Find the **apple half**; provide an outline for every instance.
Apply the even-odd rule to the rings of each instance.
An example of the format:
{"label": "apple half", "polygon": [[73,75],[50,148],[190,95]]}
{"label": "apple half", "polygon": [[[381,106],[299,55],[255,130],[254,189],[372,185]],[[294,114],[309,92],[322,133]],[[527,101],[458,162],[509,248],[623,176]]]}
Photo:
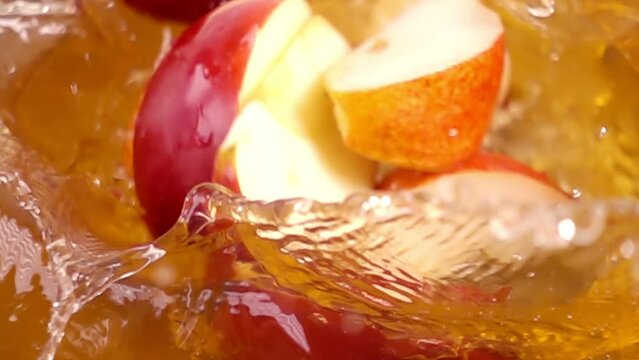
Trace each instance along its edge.
{"label": "apple half", "polygon": [[[481,152],[465,162],[452,167],[444,173],[427,173],[398,169],[391,171],[381,182],[378,188],[382,190],[397,190],[417,188],[436,198],[456,202],[475,211],[482,209],[493,211],[506,204],[527,206],[559,204],[570,200],[569,196],[543,174],[536,171],[503,155]],[[450,269],[460,264],[474,264],[479,258],[488,257],[500,263],[506,264],[510,262],[514,253],[528,254],[533,243],[526,241],[496,242],[489,224],[476,213],[465,213],[461,212],[439,220],[432,220],[432,232],[428,235],[433,240],[442,240],[426,242],[418,237],[408,235],[382,249],[375,249],[380,253],[368,255],[392,259],[400,264],[403,270],[419,278],[440,279],[450,275]]]}
{"label": "apple half", "polygon": [[149,84],[135,122],[133,149],[133,164],[136,189],[140,203],[144,207],[148,224],[156,236],[166,231],[178,217],[184,197],[193,186],[210,180],[217,151],[224,140],[233,122],[242,110],[243,105],[260,84],[264,76],[310,17],[312,12],[305,0],[237,0],[222,6],[189,28],[176,42],[159,66]]}
{"label": "apple half", "polygon": [[440,171],[468,157],[478,149],[487,130],[499,94],[505,58],[504,28],[498,15],[476,0],[420,0],[407,11],[388,24],[380,33],[366,41],[332,68],[326,76],[326,85],[332,99],[342,138],[347,146],[367,158],[405,168],[426,171]]}

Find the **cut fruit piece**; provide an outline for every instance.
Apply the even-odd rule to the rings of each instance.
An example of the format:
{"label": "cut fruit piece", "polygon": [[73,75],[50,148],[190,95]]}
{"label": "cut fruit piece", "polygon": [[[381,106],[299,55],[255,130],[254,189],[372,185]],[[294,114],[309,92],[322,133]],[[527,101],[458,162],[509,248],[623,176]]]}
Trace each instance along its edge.
{"label": "cut fruit piece", "polygon": [[342,142],[331,109],[331,104],[323,89],[322,77],[326,70],[348,52],[349,46],[346,41],[324,18],[317,16],[307,22],[286,51],[268,73],[253,97],[260,100],[247,106],[232,128],[223,146],[225,151],[221,153],[214,180],[242,193],[249,198],[269,201],[294,197],[306,197],[325,202],[340,201],[354,192],[373,188],[375,165],[346,148]]}
{"label": "cut fruit piece", "polygon": [[[403,270],[418,278],[439,279],[449,277],[451,268],[473,268],[469,264],[485,263],[490,260],[500,264],[511,263],[513,254],[518,254],[523,257],[536,253],[530,248],[536,246],[526,238],[521,241],[498,241],[487,219],[499,209],[507,205],[522,206],[557,204],[569,201],[570,197],[556,186],[544,175],[503,155],[486,153],[480,153],[467,161],[452,168],[441,174],[423,173],[407,170],[395,170],[387,175],[378,187],[382,190],[397,190],[419,188],[428,196],[457,204],[463,208],[470,209],[470,212],[460,211],[448,214],[441,219],[433,219],[430,225],[429,241],[413,236],[406,235],[404,241],[394,243],[385,247],[384,251],[376,255],[396,261]],[[517,265],[509,270],[513,272]],[[522,260],[519,265],[527,263]]]}
{"label": "cut fruit piece", "polygon": [[456,195],[463,199],[466,204],[472,204],[495,207],[501,204],[536,204],[560,202],[567,200],[567,195],[556,188],[527,175],[511,171],[496,171],[466,170],[430,179],[421,185],[434,194],[451,194],[456,191]]}
{"label": "cut fruit piece", "polygon": [[371,159],[406,168],[429,171],[444,169],[468,157],[478,149],[486,132],[497,101],[503,71],[505,52],[502,23],[497,15],[476,0],[421,0],[377,35],[364,43],[338,63],[327,75],[326,84],[333,102],[342,138],[349,148]]}
{"label": "cut fruit piece", "polygon": [[350,46],[342,35],[325,19],[319,16],[314,16],[302,29],[298,34],[287,50],[266,75],[255,94],[255,98],[259,99],[271,112],[274,116],[288,128],[300,133],[314,135],[318,132],[335,134],[339,137],[330,102],[323,85],[323,77],[327,70],[349,52]]}
{"label": "cut fruit piece", "polygon": [[[236,183],[230,183],[231,187],[237,186],[238,190],[249,199],[272,201],[285,198],[304,197],[326,202],[340,201],[354,192],[372,188],[374,173],[374,165],[343,148],[339,149],[339,136],[335,130],[336,137],[320,133],[316,134],[299,134],[286,127],[280,122],[259,102],[253,102],[248,105],[236,121],[229,136],[229,142],[225,143],[224,150],[230,152],[228,158],[230,162],[217,168],[226,169],[227,182],[229,172]],[[215,178],[219,183],[225,179]]]}
{"label": "cut fruit piece", "polygon": [[[255,91],[272,66],[286,51],[288,47],[311,17],[311,10],[305,0],[276,0],[278,4],[269,15],[264,24],[259,30],[257,35],[253,35],[254,39],[240,91],[240,104],[244,104],[249,96]],[[219,63],[221,66],[226,64]]]}
{"label": "cut fruit piece", "polygon": [[133,158],[136,189],[141,203],[147,213],[147,220],[151,228],[157,235],[167,230],[178,217],[184,197],[193,186],[210,180],[217,151],[247,97],[255,91],[264,76],[310,17],[310,9],[304,0],[236,0],[221,7],[197,23],[183,34],[160,65],[149,84],[135,124]]}
{"label": "cut fruit piece", "polygon": [[403,169],[394,169],[385,175],[376,188],[383,190],[398,190],[414,188],[425,184],[438,178],[452,173],[475,170],[481,170],[491,172],[510,172],[524,175],[558,189],[557,185],[545,174],[537,171],[502,154],[480,151],[467,160],[453,166],[442,173],[426,173]]}
{"label": "cut fruit piece", "polygon": [[[511,264],[514,253],[523,258],[544,252],[532,249],[537,245],[526,237],[509,241],[499,241],[492,226],[490,219],[499,209],[508,206],[528,206],[560,204],[570,200],[568,195],[552,185],[516,168],[507,168],[496,170],[469,169],[436,176],[429,174],[418,173],[408,182],[388,181],[384,183],[418,188],[426,197],[441,200],[448,204],[458,204],[459,208],[438,219],[429,219],[429,230],[425,230],[427,241],[409,232],[399,241],[390,242],[384,247],[369,253],[369,259],[392,259],[397,267],[417,278],[424,279],[447,279],[451,277],[462,276],[470,281],[481,281],[486,275],[478,264]],[[522,260],[499,276],[519,270],[528,261]],[[468,273],[451,275],[451,268]],[[500,266],[496,266],[492,271],[498,272]],[[543,246],[556,246],[549,243]]]}

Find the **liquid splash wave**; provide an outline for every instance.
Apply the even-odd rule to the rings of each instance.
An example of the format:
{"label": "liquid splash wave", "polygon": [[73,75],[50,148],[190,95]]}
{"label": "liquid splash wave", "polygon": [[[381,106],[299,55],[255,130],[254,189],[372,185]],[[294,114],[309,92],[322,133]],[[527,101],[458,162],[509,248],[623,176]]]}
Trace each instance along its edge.
{"label": "liquid splash wave", "polygon": [[[444,193],[424,189],[404,192],[357,194],[342,203],[324,204],[305,199],[294,199],[268,203],[246,200],[215,184],[198,185],[188,196],[180,219],[169,232],[155,241],[125,249],[113,249],[95,239],[83,229],[64,193],[65,178],[57,175],[9,135],[0,135],[0,141],[7,154],[0,163],[3,215],[18,233],[27,231],[32,252],[2,248],[3,275],[11,265],[29,264],[20,276],[34,276],[36,271],[51,300],[50,340],[43,348],[42,359],[52,359],[71,315],[122,280],[136,274],[166,254],[192,250],[211,251],[238,244],[245,246],[261,268],[281,286],[302,294],[331,309],[355,311],[369,316],[377,325],[415,337],[421,333],[462,338],[480,333],[484,339],[512,343],[525,352],[544,354],[588,354],[639,342],[638,318],[620,315],[636,313],[637,242],[639,238],[639,202],[629,199],[578,201],[538,206],[471,204],[462,201],[466,187],[463,182],[455,183]],[[596,341],[584,332],[594,317],[579,317],[579,311],[592,311],[593,307],[601,311],[607,329],[596,333]],[[556,322],[558,312],[573,316],[572,322]],[[42,252],[39,265],[33,252]]]}

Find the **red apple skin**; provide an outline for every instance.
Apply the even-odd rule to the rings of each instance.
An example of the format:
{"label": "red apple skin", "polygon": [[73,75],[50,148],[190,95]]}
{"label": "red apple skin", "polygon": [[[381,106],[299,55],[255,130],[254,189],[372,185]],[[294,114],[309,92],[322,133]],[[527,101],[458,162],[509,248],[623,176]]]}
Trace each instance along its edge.
{"label": "red apple skin", "polygon": [[[224,359],[243,360],[277,360],[284,359],[307,360],[394,360],[420,358],[446,360],[518,360],[517,356],[509,351],[495,350],[487,347],[465,348],[456,347],[446,341],[426,334],[423,338],[413,339],[383,331],[363,316],[323,308],[307,298],[278,287],[266,279],[250,282],[240,282],[226,281],[234,276],[234,264],[238,261],[250,263],[254,261],[243,245],[239,244],[212,253],[207,271],[208,285],[223,291],[224,299],[219,302],[211,319],[211,324]],[[493,295],[465,285],[455,287],[461,301],[484,304],[504,302],[508,294],[508,290],[500,290]],[[304,342],[308,347],[308,352],[304,347]]]}
{"label": "red apple skin", "polygon": [[[219,305],[212,319],[212,327],[220,332],[222,351],[230,360],[274,360],[285,359],[308,360],[398,360],[416,358],[447,360],[517,360],[517,356],[510,351],[493,349],[489,347],[471,348],[452,348],[450,343],[425,334],[423,338],[413,339],[395,335],[384,331],[362,316],[322,308],[310,299],[270,284],[241,283],[227,282],[224,289],[226,300]],[[552,184],[547,177],[503,155],[487,153],[480,153],[470,159],[453,167],[449,172],[468,170],[509,171],[525,174],[541,181]],[[215,284],[231,278],[235,261],[254,261],[241,244],[212,257],[208,271],[210,280]],[[450,285],[448,293],[460,301],[476,304],[506,303],[510,292],[508,288],[503,288],[491,293],[468,284]],[[385,186],[397,189],[420,185],[441,175],[400,170]],[[229,156],[222,155],[218,158],[217,177],[221,180],[225,178],[229,185],[236,184],[232,172],[227,168]],[[351,327],[345,326],[354,319],[359,320],[359,326]],[[307,344],[308,350],[302,344]]]}
{"label": "red apple skin", "polygon": [[221,5],[232,0],[144,0],[125,0],[129,5],[138,10],[152,15],[164,19],[182,21],[192,21],[197,19]]}
{"label": "red apple skin", "polygon": [[480,151],[467,160],[463,161],[440,173],[427,173],[404,169],[396,169],[388,174],[377,184],[376,188],[380,190],[397,190],[408,189],[417,187],[444,175],[464,171],[472,170],[501,171],[512,172],[522,174],[546,184],[560,191],[562,191],[546,174],[538,172],[523,164],[518,162],[503,154]]}
{"label": "red apple skin", "polygon": [[238,98],[249,56],[258,30],[278,4],[280,0],[237,0],[220,8],[196,23],[181,36],[159,66],[149,84],[135,123],[133,150],[133,164],[136,189],[141,204],[146,211],[146,219],[153,233],[157,236],[169,229],[179,215],[184,197],[194,185],[211,180],[216,153],[238,112]]}
{"label": "red apple skin", "polygon": [[427,336],[421,339],[409,339],[384,332],[362,316],[325,309],[305,298],[272,286],[257,285],[244,283],[227,283],[225,290],[225,301],[218,308],[212,319],[212,326],[222,332],[221,350],[227,358],[237,360],[276,360],[285,359],[308,360],[395,360],[420,358],[446,360],[516,360],[516,356],[509,352],[483,348],[470,349],[454,347],[444,341]]}

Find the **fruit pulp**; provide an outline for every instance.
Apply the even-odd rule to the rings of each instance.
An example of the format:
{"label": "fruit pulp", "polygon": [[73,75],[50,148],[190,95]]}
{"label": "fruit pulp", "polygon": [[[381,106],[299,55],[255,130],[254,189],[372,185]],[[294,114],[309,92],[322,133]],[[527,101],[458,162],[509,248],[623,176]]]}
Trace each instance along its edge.
{"label": "fruit pulp", "polygon": [[[1,78],[0,115],[14,135],[53,164],[57,171],[67,177],[71,197],[81,211],[84,225],[101,241],[116,245],[138,243],[150,240],[135,199],[123,150],[131,136],[130,125],[147,81],[157,60],[184,26],[163,22],[134,12],[119,0],[82,0],[71,15],[47,24],[25,22],[22,30],[0,32],[0,43],[12,41],[27,49],[22,59],[0,55],[5,73]],[[508,28],[507,39],[514,66],[512,91],[503,121],[497,121],[488,146],[505,151],[562,181],[562,185],[576,195],[639,195],[639,121],[639,98],[631,96],[639,86],[638,6],[631,1],[586,0],[537,8],[523,1],[494,0],[490,3],[502,14]],[[210,326],[212,317],[221,316],[211,294],[220,289],[207,285],[206,254],[194,252],[168,257],[128,282],[112,289],[86,307],[72,319],[58,354],[59,359],[112,358],[141,358],[171,359],[223,356],[221,331]],[[46,320],[50,305],[39,285],[27,291],[14,283],[15,271],[6,275],[0,285],[0,337],[9,340],[0,345],[0,356],[33,360],[47,335]],[[538,332],[539,342],[562,333],[535,325],[540,318],[565,325],[601,323],[601,327],[583,326],[569,335],[597,341],[617,332],[633,332],[631,292],[617,303],[592,305],[577,303],[558,309],[529,308],[513,316],[523,329]],[[397,0],[339,1],[315,0],[313,5],[358,42],[399,6]],[[600,358],[626,359],[638,355],[636,346],[617,350],[605,349]],[[354,18],[371,20],[364,25],[344,20],[344,15],[361,11],[368,16]],[[488,338],[500,329],[500,325],[483,330]],[[582,152],[593,155],[583,161]],[[627,285],[622,276],[619,287]],[[489,311],[509,311],[498,308]]]}

